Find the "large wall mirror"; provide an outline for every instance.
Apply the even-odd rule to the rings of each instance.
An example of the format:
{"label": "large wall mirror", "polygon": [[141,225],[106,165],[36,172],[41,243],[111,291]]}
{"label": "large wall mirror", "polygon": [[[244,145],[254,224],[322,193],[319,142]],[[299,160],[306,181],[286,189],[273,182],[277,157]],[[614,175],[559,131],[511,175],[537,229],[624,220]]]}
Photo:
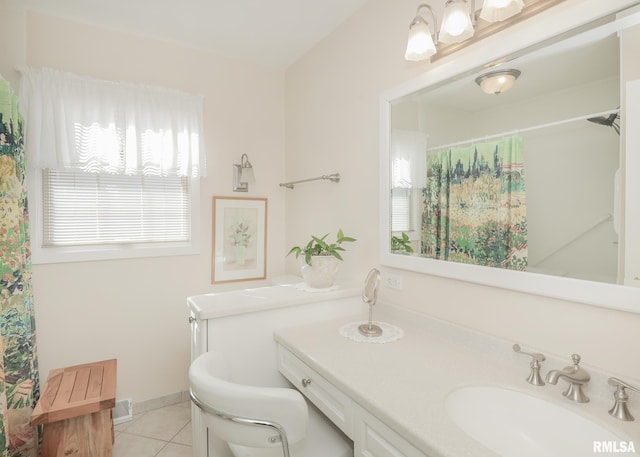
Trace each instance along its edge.
{"label": "large wall mirror", "polygon": [[[500,54],[465,50],[444,65],[437,65],[423,76],[382,95],[382,166],[381,257],[385,265],[598,305],[640,312],[640,257],[637,226],[640,211],[634,209],[633,195],[640,197],[635,181],[640,181],[640,169],[631,170],[640,152],[632,124],[639,128],[640,90],[633,80],[640,79],[640,68],[635,68],[640,45],[640,9],[637,1],[615,1],[599,10],[578,14],[568,6],[554,16],[575,21],[575,28],[558,28],[536,44],[522,38],[523,47]],[[511,89],[498,93],[496,87],[484,93],[479,83],[491,72],[507,72],[516,78]]]}

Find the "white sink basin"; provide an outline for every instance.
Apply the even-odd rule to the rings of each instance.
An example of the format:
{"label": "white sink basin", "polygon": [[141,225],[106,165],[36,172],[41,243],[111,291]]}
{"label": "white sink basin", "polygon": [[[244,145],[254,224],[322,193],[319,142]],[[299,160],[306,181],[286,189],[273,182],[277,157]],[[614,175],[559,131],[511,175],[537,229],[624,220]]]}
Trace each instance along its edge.
{"label": "white sink basin", "polygon": [[[581,457],[594,455],[594,441],[603,442],[613,442],[617,446],[628,446],[627,441],[596,423],[563,407],[527,394],[503,388],[474,386],[459,389],[449,394],[446,400],[446,410],[451,419],[465,432],[474,439],[503,457]],[[623,455],[638,455],[632,452]]]}

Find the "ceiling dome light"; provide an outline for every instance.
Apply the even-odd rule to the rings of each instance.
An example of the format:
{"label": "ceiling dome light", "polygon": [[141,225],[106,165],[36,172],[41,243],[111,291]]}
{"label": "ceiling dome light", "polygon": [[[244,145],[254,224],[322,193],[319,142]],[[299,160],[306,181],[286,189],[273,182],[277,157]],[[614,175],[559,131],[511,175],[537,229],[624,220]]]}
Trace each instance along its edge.
{"label": "ceiling dome light", "polygon": [[473,36],[474,30],[466,0],[448,0],[445,6],[442,25],[438,39],[443,43],[455,43],[463,41]]}
{"label": "ceiling dome light", "polygon": [[480,16],[481,19],[491,22],[501,21],[518,14],[523,9],[524,5],[523,0],[484,0],[483,7]]}
{"label": "ceiling dome light", "polygon": [[508,90],[513,86],[516,79],[520,76],[521,72],[515,69],[502,70],[492,71],[481,75],[476,78],[475,81],[480,87],[482,91],[488,94],[499,94]]}

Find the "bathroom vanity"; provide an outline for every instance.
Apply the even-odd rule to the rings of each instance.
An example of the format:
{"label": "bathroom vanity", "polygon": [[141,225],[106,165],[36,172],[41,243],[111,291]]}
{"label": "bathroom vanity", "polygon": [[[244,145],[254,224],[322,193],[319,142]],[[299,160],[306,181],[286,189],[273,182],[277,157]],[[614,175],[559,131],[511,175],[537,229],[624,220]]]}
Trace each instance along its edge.
{"label": "bathroom vanity", "polygon": [[[514,342],[502,340],[399,307],[383,303],[375,306],[374,321],[391,324],[402,329],[403,337],[386,343],[358,342],[343,336],[339,330],[347,324],[367,322],[368,310],[361,298],[361,285],[357,284],[321,292],[311,292],[290,284],[189,297],[188,302],[192,332],[192,359],[209,350],[222,350],[228,357],[234,382],[253,385],[296,388],[354,443],[355,457],[538,457],[542,456],[581,457],[594,454],[595,446],[635,446],[635,451],[623,455],[640,455],[640,421],[624,422],[607,414],[613,403],[613,388],[606,383],[609,376],[616,376],[637,387],[640,382],[615,373],[603,373],[590,366],[586,357],[581,364],[592,378],[583,388],[590,399],[588,403],[574,403],[562,395],[568,384],[562,379],[555,385],[534,386],[527,383],[531,359],[513,350]],[[228,449],[205,428],[195,405],[192,409],[194,456],[199,457],[228,457]],[[541,370],[542,375],[571,364],[571,354],[558,355],[546,353]],[[630,391],[629,409],[640,418],[640,395]],[[519,436],[538,437],[522,446]],[[518,341],[526,352],[527,341]]]}
{"label": "bathroom vanity", "polygon": [[[275,336],[278,346],[278,367],[281,373],[348,436],[354,440],[355,457],[462,457],[529,456],[556,455],[582,457],[593,454],[594,442],[615,437],[616,445],[626,446],[629,441],[640,449],[640,422],[622,422],[606,413],[613,403],[613,389],[607,385],[607,376],[585,365],[592,377],[585,390],[591,399],[588,403],[579,404],[562,397],[567,384],[561,380],[558,385],[532,386],[526,382],[530,359],[513,351],[511,342],[506,342],[396,307],[378,306],[374,318],[402,327],[405,336],[396,341],[385,343],[366,343],[353,341],[339,334],[339,327],[354,321],[364,321],[367,317],[363,314],[277,330]],[[452,407],[447,403],[452,393],[471,386],[491,386],[552,405],[559,412],[572,414],[614,434],[612,435],[585,433],[558,453],[544,447],[547,443],[530,443],[527,449],[495,452],[468,435],[451,419]],[[499,404],[482,410],[471,411],[487,427],[495,429],[504,436],[505,446],[511,446],[508,437],[518,435],[517,423],[505,425],[500,423]],[[567,425],[554,417],[536,417],[535,411],[521,411],[525,416],[531,415],[535,422],[550,424],[561,441]],[[542,367],[543,373],[570,365],[570,355],[557,359],[546,354],[547,358]]]}

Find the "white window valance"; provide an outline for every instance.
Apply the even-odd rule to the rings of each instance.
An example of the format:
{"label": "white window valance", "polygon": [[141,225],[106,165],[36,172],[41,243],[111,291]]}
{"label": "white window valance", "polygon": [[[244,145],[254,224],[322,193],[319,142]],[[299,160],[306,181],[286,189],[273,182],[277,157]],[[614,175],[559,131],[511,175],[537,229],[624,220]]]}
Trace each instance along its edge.
{"label": "white window valance", "polygon": [[27,164],[30,168],[49,169],[71,169],[110,174],[195,177],[205,176],[206,165],[203,132],[203,97],[166,89],[129,83],[103,81],[45,68],[21,68],[20,106],[26,122],[26,136]]}

